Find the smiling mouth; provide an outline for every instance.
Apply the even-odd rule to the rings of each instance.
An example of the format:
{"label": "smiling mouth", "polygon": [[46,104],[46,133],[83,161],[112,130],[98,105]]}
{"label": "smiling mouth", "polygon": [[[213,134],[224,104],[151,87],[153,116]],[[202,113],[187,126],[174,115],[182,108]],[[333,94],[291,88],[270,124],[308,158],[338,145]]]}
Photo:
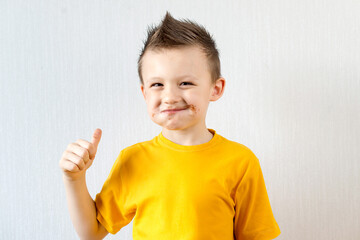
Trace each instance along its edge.
{"label": "smiling mouth", "polygon": [[162,111],[162,113],[168,113],[168,114],[172,113],[176,113],[181,111],[186,110],[186,108],[184,109],[170,109]]}

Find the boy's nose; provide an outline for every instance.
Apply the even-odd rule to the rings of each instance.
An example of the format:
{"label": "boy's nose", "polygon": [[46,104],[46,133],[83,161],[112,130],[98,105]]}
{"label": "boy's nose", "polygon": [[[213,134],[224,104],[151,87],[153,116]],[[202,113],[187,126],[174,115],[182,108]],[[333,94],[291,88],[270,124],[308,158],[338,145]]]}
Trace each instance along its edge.
{"label": "boy's nose", "polygon": [[179,91],[173,87],[169,87],[165,89],[164,89],[162,98],[164,103],[171,104],[175,103],[180,101],[181,98],[180,97]]}

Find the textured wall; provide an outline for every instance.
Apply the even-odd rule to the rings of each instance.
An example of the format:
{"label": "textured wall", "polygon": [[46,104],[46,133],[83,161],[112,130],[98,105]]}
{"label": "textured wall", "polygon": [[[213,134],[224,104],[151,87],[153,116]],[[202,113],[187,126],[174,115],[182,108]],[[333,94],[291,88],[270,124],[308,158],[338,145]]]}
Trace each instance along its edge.
{"label": "textured wall", "polygon": [[[162,130],[151,121],[146,112],[146,106],[140,91],[136,62],[145,37],[147,24],[159,23],[167,9],[176,18],[189,18],[205,26],[213,35],[220,50],[223,75],[227,81],[224,95],[219,101],[210,103],[207,125],[225,137],[248,146],[260,160],[274,214],[282,232],[278,240],[315,240],[360,239],[360,153],[360,95],[360,2],[356,0],[301,0],[194,1],[190,0],[172,1],[52,1],[38,0],[28,1],[0,0],[0,162],[1,169],[0,180],[0,239],[78,239],[68,213],[64,188],[58,163],[66,146],[80,138],[89,140],[97,126],[104,131],[95,161],[87,174],[88,189],[93,198],[100,190],[120,149],[140,141],[149,140]],[[132,222],[114,236],[108,235],[107,239],[131,239]]]}

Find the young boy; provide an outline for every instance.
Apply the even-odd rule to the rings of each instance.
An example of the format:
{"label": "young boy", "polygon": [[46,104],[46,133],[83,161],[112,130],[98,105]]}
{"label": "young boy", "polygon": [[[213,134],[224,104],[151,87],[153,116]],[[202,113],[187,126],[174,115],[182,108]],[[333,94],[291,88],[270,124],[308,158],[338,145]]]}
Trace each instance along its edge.
{"label": "young boy", "polygon": [[86,188],[85,173],[94,159],[101,136],[101,130],[97,128],[90,143],[81,139],[69,145],[60,162],[60,166],[64,172],[64,179],[71,218],[80,237],[86,239],[102,239],[109,233],[115,234],[133,220],[133,240],[172,240],[176,239],[203,240],[233,240],[266,240],[275,238],[280,234],[280,230],[273,216],[260,166],[259,161],[249,148],[239,143],[225,139],[214,130],[206,128],[205,119],[209,102],[218,100],[224,92],[225,79],[221,77],[219,56],[215,43],[207,31],[201,26],[188,20],[184,21],[175,20],[168,12],[160,25],[149,29],[148,36],[139,58],[138,71],[141,83],[141,88],[151,120],[162,127],[162,132],[151,140],[135,144],[122,150],[116,160],[100,192],[93,201]]}

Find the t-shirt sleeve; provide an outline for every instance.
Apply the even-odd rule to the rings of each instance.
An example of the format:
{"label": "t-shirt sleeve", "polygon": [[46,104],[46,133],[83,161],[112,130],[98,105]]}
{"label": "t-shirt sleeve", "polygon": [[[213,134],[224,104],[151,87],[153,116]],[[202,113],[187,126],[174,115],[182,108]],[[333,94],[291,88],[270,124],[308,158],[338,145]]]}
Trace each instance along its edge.
{"label": "t-shirt sleeve", "polygon": [[96,212],[97,219],[104,227],[108,232],[112,234],[116,234],[120,229],[130,223],[134,215],[133,211],[126,206],[127,201],[129,193],[126,184],[126,177],[124,164],[123,157],[123,151],[121,151],[114,164],[100,192],[96,195],[95,200]]}
{"label": "t-shirt sleeve", "polygon": [[279,227],[273,215],[268,196],[262,172],[259,161],[255,155],[251,153],[251,157],[248,160],[246,168],[240,182],[237,187],[235,197],[235,206],[234,231],[235,239],[240,240],[268,240],[276,238],[280,233]]}

